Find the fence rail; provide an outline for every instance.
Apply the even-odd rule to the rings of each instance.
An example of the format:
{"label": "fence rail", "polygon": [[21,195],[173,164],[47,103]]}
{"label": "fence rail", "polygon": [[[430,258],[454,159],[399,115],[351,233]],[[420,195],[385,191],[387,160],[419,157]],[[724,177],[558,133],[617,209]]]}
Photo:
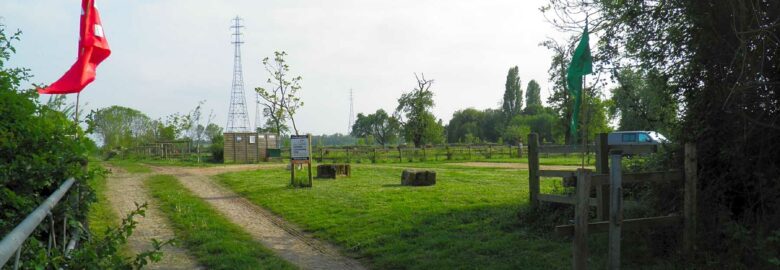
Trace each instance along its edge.
{"label": "fence rail", "polygon": [[[51,211],[70,189],[75,184],[75,179],[69,178],[40,205],[9,233],[0,242],[0,268],[2,268],[15,253],[16,255],[14,269],[18,268],[21,249],[24,243],[47,216],[50,216]],[[64,238],[62,243],[65,243]],[[65,233],[63,230],[63,237]]]}

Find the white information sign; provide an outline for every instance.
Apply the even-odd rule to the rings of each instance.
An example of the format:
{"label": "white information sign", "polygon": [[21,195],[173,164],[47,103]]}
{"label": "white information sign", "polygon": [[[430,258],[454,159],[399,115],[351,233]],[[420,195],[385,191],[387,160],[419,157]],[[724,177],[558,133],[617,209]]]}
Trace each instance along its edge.
{"label": "white information sign", "polygon": [[309,141],[307,135],[291,135],[291,160],[309,160],[310,157],[309,152]]}

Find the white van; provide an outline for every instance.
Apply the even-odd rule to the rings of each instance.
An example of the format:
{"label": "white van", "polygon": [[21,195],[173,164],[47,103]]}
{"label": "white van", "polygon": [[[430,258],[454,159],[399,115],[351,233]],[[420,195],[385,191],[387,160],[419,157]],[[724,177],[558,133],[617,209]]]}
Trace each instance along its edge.
{"label": "white van", "polygon": [[664,136],[654,131],[618,131],[616,132],[609,133],[608,138],[608,145],[658,145],[669,142]]}

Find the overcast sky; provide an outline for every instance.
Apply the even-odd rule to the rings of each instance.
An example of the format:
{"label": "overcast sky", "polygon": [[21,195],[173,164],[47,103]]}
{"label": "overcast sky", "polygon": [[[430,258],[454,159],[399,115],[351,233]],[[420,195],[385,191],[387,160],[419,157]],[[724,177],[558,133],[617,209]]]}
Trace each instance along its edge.
{"label": "overcast sky", "polygon": [[[539,9],[547,0],[436,1],[410,0],[378,1],[355,0],[321,1],[290,1],[143,0],[125,1],[97,1],[112,54],[98,69],[97,79],[82,92],[81,101],[90,109],[119,105],[135,108],[154,118],[192,110],[200,100],[206,100],[205,108],[216,113],[215,122],[221,126],[226,125],[232,76],[233,58],[230,30],[231,19],[237,15],[244,19],[243,65],[250,124],[255,123],[254,88],[263,85],[268,76],[262,66],[261,59],[272,56],[275,50],[286,50],[292,74],[303,76],[301,96],[305,104],[296,117],[299,129],[315,134],[347,132],[349,112],[349,90],[354,89],[354,113],[370,113],[380,108],[393,111],[399,96],[416,86],[413,72],[424,73],[427,78],[436,80],[433,87],[436,117],[448,122],[454,111],[470,107],[481,109],[497,107],[502,97],[507,70],[512,66],[518,65],[523,89],[531,78],[537,80],[542,88],[542,99],[546,100],[550,87],[547,73],[552,53],[537,44],[549,37],[560,37],[545,20]],[[0,16],[8,31],[18,29],[23,31],[22,40],[16,44],[17,52],[10,61],[10,66],[31,68],[34,77],[30,83],[48,84],[59,78],[76,60],[80,0],[1,0]]]}

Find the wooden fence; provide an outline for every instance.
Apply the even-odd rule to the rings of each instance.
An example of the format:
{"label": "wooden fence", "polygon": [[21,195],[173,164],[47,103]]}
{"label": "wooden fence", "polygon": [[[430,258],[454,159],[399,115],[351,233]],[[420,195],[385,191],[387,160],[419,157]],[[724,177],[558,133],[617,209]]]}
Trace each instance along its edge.
{"label": "wooden fence", "polygon": [[[527,151],[527,147],[508,145],[486,145],[441,145],[416,148],[412,147],[319,147],[313,148],[312,157],[319,162],[346,163],[361,162],[382,163],[405,162],[440,161],[449,160],[461,160],[510,159],[523,157]],[[289,148],[282,148],[282,159],[289,158]]]}
{"label": "wooden fence", "polygon": [[176,140],[174,141],[163,141],[145,144],[131,148],[127,152],[131,155],[138,157],[168,159],[179,159],[190,155],[193,151],[193,142],[189,140]]}
{"label": "wooden fence", "polygon": [[[656,152],[656,147],[651,145],[631,146],[607,146],[607,134],[600,134],[596,144],[597,156],[595,174],[592,170],[583,168],[576,171],[539,170],[539,153],[547,149],[538,145],[537,135],[532,133],[529,137],[529,179],[530,201],[532,207],[537,207],[543,202],[573,205],[575,210],[574,224],[556,226],[556,233],[563,236],[573,236],[573,269],[587,269],[588,245],[587,246],[588,232],[609,232],[609,269],[620,269],[620,233],[622,229],[634,229],[661,226],[683,225],[683,251],[688,252],[693,251],[693,240],[695,236],[695,212],[697,171],[695,145],[689,144],[685,146],[685,156],[684,171],[674,170],[669,171],[634,173],[621,173],[621,159],[623,155]],[[675,214],[665,216],[623,219],[622,184],[673,182],[673,181],[684,182],[684,199],[682,216]],[[561,178],[564,186],[577,187],[573,196],[540,194],[540,177]],[[588,222],[591,207],[595,207],[598,221],[592,223]],[[596,197],[592,198],[591,193],[595,189]]]}

